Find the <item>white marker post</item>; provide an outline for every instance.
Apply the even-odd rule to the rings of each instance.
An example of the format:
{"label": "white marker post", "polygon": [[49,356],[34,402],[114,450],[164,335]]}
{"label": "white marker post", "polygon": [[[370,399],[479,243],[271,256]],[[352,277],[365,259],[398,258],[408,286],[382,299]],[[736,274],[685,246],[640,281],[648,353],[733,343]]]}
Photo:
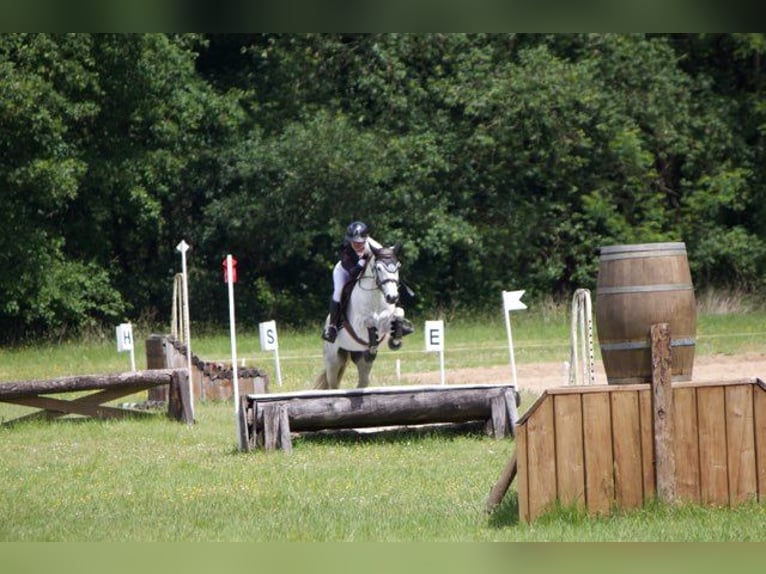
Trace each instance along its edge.
{"label": "white marker post", "polygon": [[515,310],[522,310],[527,309],[526,305],[520,301],[522,295],[524,294],[525,290],[520,290],[516,291],[502,291],[503,298],[504,314],[507,334],[512,375],[512,384],[515,390],[518,390],[516,368],[514,355],[510,317],[509,312]]}
{"label": "white marker post", "polygon": [[278,347],[278,338],[276,324],[274,320],[264,322],[259,323],[260,346],[262,351],[274,351],[275,363],[275,369],[277,381],[279,386],[282,386],[282,381],[279,356]]}
{"label": "white marker post", "polygon": [[130,351],[130,357],[131,371],[136,372],[134,349],[132,327],[131,323],[124,323],[117,326],[116,330],[117,346],[117,351],[119,352]]}
{"label": "white marker post", "polygon": [[240,451],[246,450],[246,446],[243,442],[243,430],[241,426],[240,408],[236,343],[235,313],[234,304],[234,292],[233,285],[237,280],[236,261],[229,253],[224,262],[224,280],[228,287],[229,311],[230,333],[231,346],[232,382],[235,421],[237,434],[238,446]]}
{"label": "white marker post", "polygon": [[443,386],[445,383],[444,352],[444,326],[442,320],[425,321],[425,348],[426,352],[437,351],[440,353],[440,382]]}
{"label": "white marker post", "polygon": [[183,298],[184,338],[184,343],[186,347],[187,353],[188,387],[191,417],[192,421],[195,419],[194,412],[193,378],[192,363],[192,356],[190,336],[190,329],[188,295],[188,279],[186,257],[186,253],[190,247],[183,239],[175,248],[182,254],[182,276]]}

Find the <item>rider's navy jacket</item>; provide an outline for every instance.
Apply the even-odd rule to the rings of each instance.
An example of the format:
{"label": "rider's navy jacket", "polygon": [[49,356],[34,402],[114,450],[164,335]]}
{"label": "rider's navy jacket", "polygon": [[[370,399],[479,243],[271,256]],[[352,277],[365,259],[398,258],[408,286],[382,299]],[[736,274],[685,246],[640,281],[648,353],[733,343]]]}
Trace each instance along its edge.
{"label": "rider's navy jacket", "polygon": [[358,265],[360,257],[353,248],[351,244],[348,240],[344,240],[339,251],[339,257],[342,267],[354,278],[362,271],[362,267]]}

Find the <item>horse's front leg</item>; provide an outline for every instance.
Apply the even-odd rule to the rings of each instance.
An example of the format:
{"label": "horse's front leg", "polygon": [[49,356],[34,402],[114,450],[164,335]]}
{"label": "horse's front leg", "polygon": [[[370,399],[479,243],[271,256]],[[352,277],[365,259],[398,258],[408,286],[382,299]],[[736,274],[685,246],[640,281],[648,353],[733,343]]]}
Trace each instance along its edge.
{"label": "horse's front leg", "polygon": [[368,348],[365,352],[365,360],[371,363],[376,358],[378,350],[378,330],[376,326],[368,326],[367,330],[368,332]]}
{"label": "horse's front leg", "polygon": [[365,388],[369,386],[371,372],[375,356],[370,357],[367,351],[363,352],[358,352],[352,353],[352,359],[357,368],[358,374],[358,381],[357,388]]}
{"label": "horse's front leg", "polygon": [[404,310],[400,307],[395,308],[390,328],[391,334],[388,343],[390,349],[397,350],[402,347],[402,338],[414,332],[414,328],[411,322],[404,317]]}

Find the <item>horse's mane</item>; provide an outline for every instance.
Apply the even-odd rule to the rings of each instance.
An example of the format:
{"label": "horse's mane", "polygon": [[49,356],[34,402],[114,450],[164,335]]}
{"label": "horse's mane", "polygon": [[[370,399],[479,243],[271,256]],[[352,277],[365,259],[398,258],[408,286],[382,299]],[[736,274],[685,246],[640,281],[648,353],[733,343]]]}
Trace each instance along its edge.
{"label": "horse's mane", "polygon": [[382,247],[373,252],[374,258],[379,261],[388,262],[394,262],[398,260],[398,258],[394,248],[390,247]]}

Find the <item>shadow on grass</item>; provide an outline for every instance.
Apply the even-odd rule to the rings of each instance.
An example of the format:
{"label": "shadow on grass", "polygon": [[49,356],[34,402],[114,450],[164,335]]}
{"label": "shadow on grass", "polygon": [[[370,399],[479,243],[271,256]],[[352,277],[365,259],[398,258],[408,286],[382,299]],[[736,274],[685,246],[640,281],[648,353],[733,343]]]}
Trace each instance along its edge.
{"label": "shadow on grass", "polygon": [[489,516],[488,523],[488,527],[498,529],[511,526],[515,526],[519,524],[519,509],[518,492],[509,490],[503,498],[500,503],[492,512]]}
{"label": "shadow on grass", "polygon": [[343,429],[296,433],[294,440],[294,445],[302,442],[319,445],[352,444],[366,443],[379,444],[388,444],[406,441],[428,439],[437,437],[450,440],[458,436],[472,436],[483,439],[488,438],[485,430],[485,422],[472,422],[460,424],[434,424],[418,426],[394,427],[378,427],[366,429]]}

